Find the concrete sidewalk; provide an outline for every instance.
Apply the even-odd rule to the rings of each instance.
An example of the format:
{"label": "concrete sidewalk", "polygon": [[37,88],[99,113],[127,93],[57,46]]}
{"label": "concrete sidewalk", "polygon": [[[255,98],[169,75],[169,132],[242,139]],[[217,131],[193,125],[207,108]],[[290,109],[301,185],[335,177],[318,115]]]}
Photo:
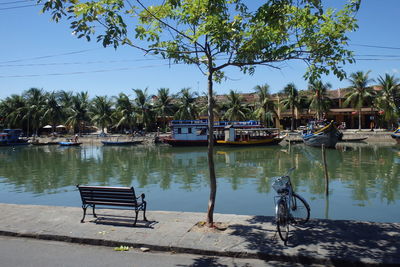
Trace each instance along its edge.
{"label": "concrete sidewalk", "polygon": [[255,258],[260,258],[266,260],[282,260],[290,262],[317,263],[328,265],[400,265],[400,223],[378,223],[347,221],[321,220],[312,220],[307,224],[307,228],[292,228],[288,246],[284,246],[276,233],[272,217],[223,214],[215,214],[214,221],[227,223],[229,227],[225,230],[204,231],[195,227],[196,223],[205,219],[205,213],[148,211],[147,217],[150,222],[138,221],[137,227],[131,227],[132,218],[127,216],[133,215],[131,211],[109,210],[99,210],[97,221],[89,213],[86,217],[85,223],[79,223],[82,216],[82,209],[73,207],[43,206],[0,204],[0,234],[98,245],[144,247],[159,251],[171,251],[210,255]]}

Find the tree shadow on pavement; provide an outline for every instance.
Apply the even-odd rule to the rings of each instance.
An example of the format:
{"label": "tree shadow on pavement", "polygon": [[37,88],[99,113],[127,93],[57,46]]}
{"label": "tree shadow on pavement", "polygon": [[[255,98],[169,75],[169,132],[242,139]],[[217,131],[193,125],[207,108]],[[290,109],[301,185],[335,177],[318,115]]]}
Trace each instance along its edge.
{"label": "tree shadow on pavement", "polygon": [[348,263],[362,264],[369,263],[400,264],[400,224],[361,222],[353,221],[311,220],[303,227],[290,227],[290,234],[287,247],[271,233],[275,232],[273,221],[273,217],[255,216],[248,220],[248,225],[230,225],[230,228],[235,230],[230,234],[239,236],[245,239],[245,245],[248,250],[254,251],[264,258],[271,258],[285,260],[295,259],[304,263],[309,263],[316,260],[322,263],[328,263],[332,265]]}
{"label": "tree shadow on pavement", "polygon": [[195,259],[194,260],[193,264],[189,265],[176,265],[179,267],[184,267],[182,266],[189,267],[228,267],[228,265],[223,264],[219,263],[219,259],[216,257],[203,256]]}

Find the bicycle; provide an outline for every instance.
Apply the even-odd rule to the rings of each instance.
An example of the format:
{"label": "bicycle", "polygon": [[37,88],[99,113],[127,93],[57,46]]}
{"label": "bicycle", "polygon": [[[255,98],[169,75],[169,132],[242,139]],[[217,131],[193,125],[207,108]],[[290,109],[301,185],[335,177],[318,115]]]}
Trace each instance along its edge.
{"label": "bicycle", "polygon": [[296,193],[293,190],[289,174],[296,168],[291,168],[282,176],[272,177],[273,182],[272,186],[278,195],[274,197],[275,205],[275,209],[277,230],[281,239],[286,246],[288,240],[289,234],[289,225],[298,225],[305,224],[309,220],[310,216],[310,207],[306,200]]}

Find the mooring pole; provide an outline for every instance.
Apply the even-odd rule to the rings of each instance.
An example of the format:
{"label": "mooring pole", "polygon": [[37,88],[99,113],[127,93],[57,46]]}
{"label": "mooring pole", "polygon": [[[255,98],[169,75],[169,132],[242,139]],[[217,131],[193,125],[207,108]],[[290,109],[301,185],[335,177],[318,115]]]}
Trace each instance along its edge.
{"label": "mooring pole", "polygon": [[322,146],[322,155],[324,168],[325,180],[325,195],[329,195],[329,180],[327,164],[326,159],[325,145],[323,143]]}

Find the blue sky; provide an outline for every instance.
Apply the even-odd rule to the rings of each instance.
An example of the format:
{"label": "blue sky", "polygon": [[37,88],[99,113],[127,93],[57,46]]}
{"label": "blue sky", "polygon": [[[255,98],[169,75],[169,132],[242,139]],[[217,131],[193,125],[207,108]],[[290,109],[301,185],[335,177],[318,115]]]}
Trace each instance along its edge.
{"label": "blue sky", "polygon": [[[77,92],[87,91],[91,97],[98,95],[116,96],[121,92],[134,96],[133,88],[148,89],[148,94],[155,94],[160,87],[170,88],[170,93],[176,93],[187,86],[200,93],[206,92],[206,79],[196,67],[185,65],[169,65],[167,60],[161,60],[153,56],[145,56],[140,52],[130,47],[122,47],[117,50],[103,47],[95,41],[87,42],[73,36],[67,23],[53,23],[49,14],[40,14],[40,7],[22,7],[34,3],[14,0],[0,0],[0,52],[0,100],[14,93],[19,94],[32,87],[42,88],[46,91],[64,90]],[[400,0],[364,0],[357,15],[359,30],[351,34],[350,48],[355,52],[357,62],[352,65],[346,65],[345,70],[349,73],[360,70],[365,71],[371,70],[371,77],[375,78],[386,73],[394,74],[400,77],[400,39],[398,18],[400,10]],[[259,67],[254,75],[245,75],[233,68],[227,70],[228,80],[214,86],[217,94],[226,94],[232,89],[242,93],[253,92],[256,85],[269,84],[272,92],[279,92],[288,82],[294,82],[299,89],[306,89],[307,83],[302,79],[306,66],[300,62],[287,62],[281,70]],[[333,89],[349,86],[347,80],[340,81],[331,75],[322,79],[332,84]],[[326,4],[333,3],[337,4],[338,0],[326,0]]]}

